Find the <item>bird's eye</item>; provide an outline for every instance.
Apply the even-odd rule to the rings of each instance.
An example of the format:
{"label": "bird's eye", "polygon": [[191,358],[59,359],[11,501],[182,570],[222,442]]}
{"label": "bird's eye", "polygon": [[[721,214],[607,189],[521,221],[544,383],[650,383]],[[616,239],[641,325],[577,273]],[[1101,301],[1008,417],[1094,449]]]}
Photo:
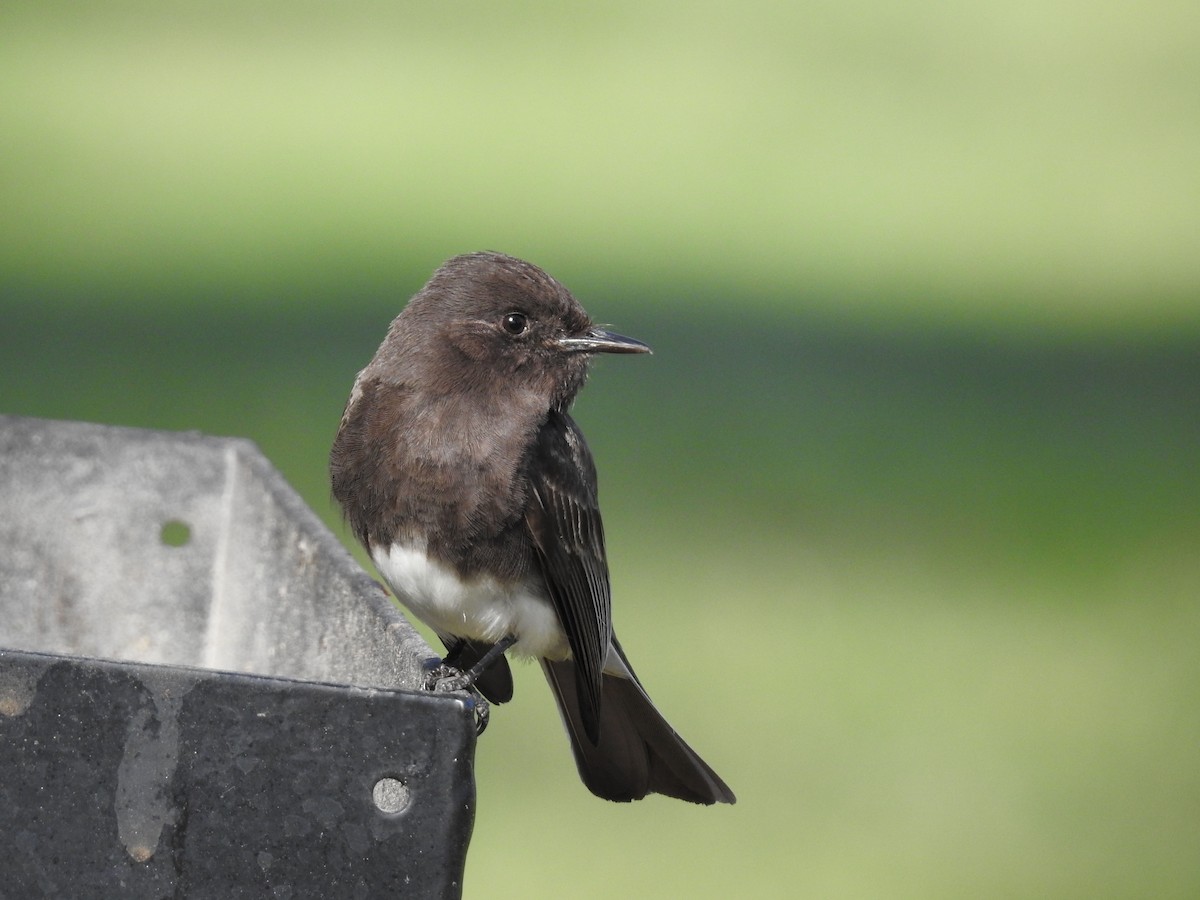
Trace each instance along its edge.
{"label": "bird's eye", "polygon": [[528,319],[526,315],[520,312],[514,312],[506,313],[502,320],[502,326],[506,332],[512,335],[519,335],[525,332],[528,327]]}

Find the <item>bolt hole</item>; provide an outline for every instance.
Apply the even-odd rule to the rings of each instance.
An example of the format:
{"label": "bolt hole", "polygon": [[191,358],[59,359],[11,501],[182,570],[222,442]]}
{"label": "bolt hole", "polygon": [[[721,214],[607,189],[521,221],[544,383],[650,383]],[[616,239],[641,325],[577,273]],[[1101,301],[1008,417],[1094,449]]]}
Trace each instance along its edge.
{"label": "bolt hole", "polygon": [[373,787],[372,798],[377,808],[382,812],[388,814],[396,814],[401,812],[409,805],[411,797],[410,790],[404,782],[392,777],[385,777],[378,780]]}
{"label": "bolt hole", "polygon": [[160,533],[160,538],[163,544],[172,547],[183,547],[191,540],[191,529],[186,523],[178,520],[170,520],[163,524]]}

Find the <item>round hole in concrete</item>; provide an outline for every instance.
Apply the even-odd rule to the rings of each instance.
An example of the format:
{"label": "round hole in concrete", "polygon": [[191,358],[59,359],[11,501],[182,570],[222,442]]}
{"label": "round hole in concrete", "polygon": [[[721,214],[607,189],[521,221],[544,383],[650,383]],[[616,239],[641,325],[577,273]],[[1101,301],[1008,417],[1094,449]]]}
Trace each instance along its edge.
{"label": "round hole in concrete", "polygon": [[376,782],[373,788],[372,797],[377,808],[383,813],[394,814],[402,812],[409,804],[411,797],[410,790],[406,784],[398,779],[390,777],[383,777]]}
{"label": "round hole in concrete", "polygon": [[172,547],[183,547],[191,540],[191,530],[188,524],[179,520],[169,520],[163,524],[160,533],[160,538],[163,544]]}

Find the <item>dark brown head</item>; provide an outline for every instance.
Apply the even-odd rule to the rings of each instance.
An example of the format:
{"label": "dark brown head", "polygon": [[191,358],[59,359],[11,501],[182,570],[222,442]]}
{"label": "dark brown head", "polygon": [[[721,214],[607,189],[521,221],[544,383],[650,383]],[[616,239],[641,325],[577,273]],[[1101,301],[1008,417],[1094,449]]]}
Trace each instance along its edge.
{"label": "dark brown head", "polygon": [[596,353],[638,353],[650,351],[644,343],[596,328],[572,293],[538,267],[518,259],[491,251],[455,257],[441,266],[394,321],[386,339],[369,368],[370,374],[385,381],[410,382],[415,365],[421,367],[424,386],[429,390],[431,380],[448,393],[480,387],[493,391],[499,378],[507,391],[535,393],[553,408],[565,411],[584,383],[590,358]]}

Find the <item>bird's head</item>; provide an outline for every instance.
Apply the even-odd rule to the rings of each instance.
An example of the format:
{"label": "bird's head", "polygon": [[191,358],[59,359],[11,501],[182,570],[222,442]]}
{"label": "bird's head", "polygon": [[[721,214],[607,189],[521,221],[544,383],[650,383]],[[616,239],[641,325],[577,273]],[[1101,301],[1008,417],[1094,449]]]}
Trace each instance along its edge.
{"label": "bird's head", "polygon": [[457,256],[441,266],[393,323],[386,349],[401,370],[420,357],[423,365],[433,367],[447,390],[485,388],[532,392],[545,397],[550,407],[566,410],[585,381],[589,362],[596,353],[649,353],[646,344],[605,330],[594,325],[581,305],[566,288],[538,267],[518,259],[490,251]]}

